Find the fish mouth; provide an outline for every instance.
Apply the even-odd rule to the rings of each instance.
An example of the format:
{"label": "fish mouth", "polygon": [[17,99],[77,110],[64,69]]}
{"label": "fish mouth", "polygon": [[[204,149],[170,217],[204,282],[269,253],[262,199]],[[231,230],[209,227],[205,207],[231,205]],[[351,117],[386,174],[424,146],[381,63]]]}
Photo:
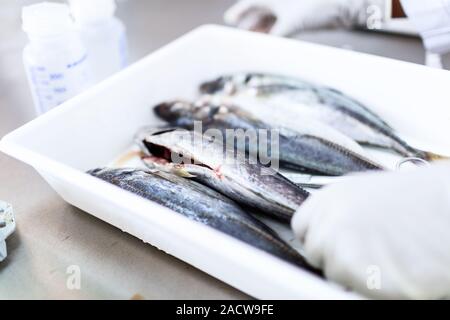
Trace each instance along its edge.
{"label": "fish mouth", "polygon": [[99,173],[103,171],[105,169],[103,168],[97,168],[89,170],[86,173],[90,175],[93,175],[94,176]]}
{"label": "fish mouth", "polygon": [[153,110],[156,115],[162,119],[163,119],[170,122],[171,121],[176,119],[177,117],[178,116],[172,113],[174,112],[171,112],[171,108],[173,104],[168,102],[164,102],[154,106]]}
{"label": "fish mouth", "polygon": [[216,80],[204,82],[204,83],[200,85],[200,92],[204,94],[213,94],[220,91],[224,90],[226,82],[224,78],[222,77],[221,77],[217,79]]}
{"label": "fish mouth", "polygon": [[151,159],[157,160],[162,162],[164,161],[167,163],[173,163],[172,158],[172,151],[168,148],[161,145],[156,144],[146,141],[148,140],[143,140],[143,145],[145,146],[146,150],[148,153],[147,158],[151,157]]}
{"label": "fish mouth", "polygon": [[181,117],[189,113],[193,105],[189,101],[181,100],[175,100],[173,101],[163,102],[153,107],[153,112],[160,118],[170,123],[175,122]]}
{"label": "fish mouth", "polygon": [[[209,170],[214,171],[215,170],[211,167],[190,157],[186,157],[183,153],[176,152],[165,146],[144,139],[140,141],[141,148],[143,147],[144,154],[141,158],[146,165],[151,165],[148,163],[152,163],[156,165],[168,166],[169,165],[175,165],[179,169],[187,165],[194,165],[205,168]],[[165,130],[157,131],[152,135],[157,135],[178,130],[176,129],[169,129]]]}

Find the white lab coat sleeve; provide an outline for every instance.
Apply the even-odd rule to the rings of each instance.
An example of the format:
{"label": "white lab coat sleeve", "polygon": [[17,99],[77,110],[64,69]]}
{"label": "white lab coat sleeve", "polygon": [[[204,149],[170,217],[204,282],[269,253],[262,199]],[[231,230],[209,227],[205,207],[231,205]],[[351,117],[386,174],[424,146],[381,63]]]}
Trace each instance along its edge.
{"label": "white lab coat sleeve", "polygon": [[439,54],[450,52],[450,0],[402,0],[401,2],[405,12],[415,26],[423,39],[427,51]]}

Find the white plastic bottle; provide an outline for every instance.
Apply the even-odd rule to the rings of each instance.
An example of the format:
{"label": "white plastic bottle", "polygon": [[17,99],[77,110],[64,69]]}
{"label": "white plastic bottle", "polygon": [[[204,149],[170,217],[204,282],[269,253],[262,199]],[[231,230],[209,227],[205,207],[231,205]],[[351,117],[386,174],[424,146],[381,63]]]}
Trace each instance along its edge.
{"label": "white plastic bottle", "polygon": [[24,50],[23,58],[37,112],[39,115],[55,107],[89,87],[92,83],[92,77],[90,67],[87,58],[87,52],[75,28],[68,5],[44,2],[26,7],[22,10],[23,28],[29,38],[29,43]]}
{"label": "white plastic bottle", "polygon": [[94,75],[95,82],[99,82],[113,74],[119,71],[127,65],[128,56],[126,30],[124,24],[118,19],[114,15],[116,7],[114,0],[69,0],[71,10],[81,36],[82,40],[88,51],[90,61]]}

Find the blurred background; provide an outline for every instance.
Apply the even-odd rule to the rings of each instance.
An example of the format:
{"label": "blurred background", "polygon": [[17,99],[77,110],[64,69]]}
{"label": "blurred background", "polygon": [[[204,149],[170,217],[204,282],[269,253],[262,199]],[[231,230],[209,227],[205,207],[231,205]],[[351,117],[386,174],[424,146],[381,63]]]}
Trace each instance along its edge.
{"label": "blurred background", "polygon": [[[70,206],[60,199],[32,169],[0,153],[0,199],[13,204],[19,228],[8,241],[9,257],[0,267],[0,298],[146,298],[150,299],[167,298],[195,298],[202,299],[247,298],[243,294],[129,235]],[[223,14],[235,1],[229,0],[118,0],[117,16],[126,24],[129,46],[129,61],[132,63],[196,27],[208,23],[223,24]],[[22,61],[22,51],[28,40],[21,28],[21,7],[40,1],[26,0],[1,0],[0,8],[0,137],[34,118],[35,112]],[[323,30],[303,32],[294,38],[384,56],[416,63],[423,63],[425,54],[421,41],[418,37],[357,30]],[[78,264],[85,275],[81,291],[67,291],[65,284],[67,265]],[[444,58],[444,64],[448,66],[448,57]]]}
{"label": "blurred background", "polygon": [[[207,23],[223,24],[223,13],[236,1],[232,0],[119,0],[116,14],[126,25],[129,44],[129,61],[132,63],[197,26]],[[0,33],[0,137],[22,124],[32,119],[35,115],[22,62],[22,51],[27,42],[27,38],[21,27],[21,10],[22,6],[40,2],[35,0],[2,0],[0,6],[0,18],[3,24]],[[421,41],[418,37],[352,30],[320,30],[318,31],[306,31],[294,37],[299,39],[393,58],[418,63],[423,63],[425,55]],[[448,60],[446,56],[443,63],[448,66]]]}

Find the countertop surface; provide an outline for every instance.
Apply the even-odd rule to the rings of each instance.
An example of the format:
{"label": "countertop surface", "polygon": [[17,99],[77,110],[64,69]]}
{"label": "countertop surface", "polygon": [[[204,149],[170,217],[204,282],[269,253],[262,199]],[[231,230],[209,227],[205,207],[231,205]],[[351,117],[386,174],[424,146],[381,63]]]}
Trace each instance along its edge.
{"label": "countertop surface", "polygon": [[[64,202],[32,168],[0,153],[0,199],[12,203],[16,215],[17,230],[7,241],[9,255],[6,261],[0,263],[0,299],[56,299],[60,298],[127,299],[245,299],[250,297],[175,258],[168,255],[130,235]],[[229,0],[208,1],[204,0],[119,0],[118,15],[127,26],[130,48],[130,61],[135,61],[197,26],[206,23],[221,23],[223,11],[235,1]],[[20,29],[20,7],[37,1],[3,0],[0,6],[0,82],[0,137],[35,117],[34,110],[22,63],[21,53],[27,39]],[[299,39],[420,63],[424,61],[424,52],[420,40],[416,38],[357,31],[334,30],[301,33]],[[81,289],[71,291],[67,285],[70,266],[78,266],[81,273]]]}

